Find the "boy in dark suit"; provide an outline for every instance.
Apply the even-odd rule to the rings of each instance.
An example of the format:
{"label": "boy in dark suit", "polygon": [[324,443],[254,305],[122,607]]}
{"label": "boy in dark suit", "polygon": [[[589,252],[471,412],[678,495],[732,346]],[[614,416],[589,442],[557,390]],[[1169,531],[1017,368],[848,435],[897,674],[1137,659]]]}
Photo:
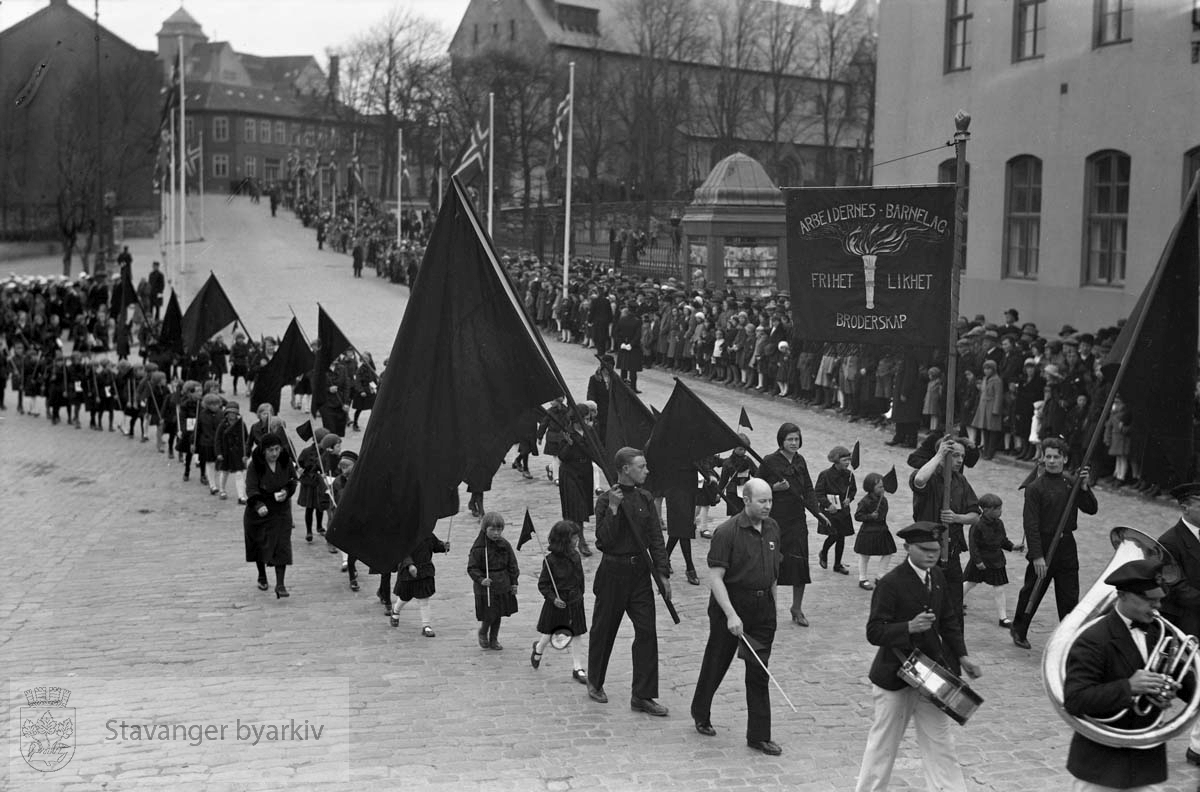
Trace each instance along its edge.
{"label": "boy in dark suit", "polygon": [[888,788],[896,754],[910,720],[914,720],[928,788],[950,791],[967,789],[955,755],[949,717],[897,675],[906,657],[916,648],[954,674],[964,672],[974,678],[980,675],[979,666],[967,655],[957,601],[948,590],[946,580],[938,565],[943,527],[933,522],[917,522],[898,532],[905,543],[907,559],[879,580],[874,591],[866,633],[868,641],[879,648],[869,673],[874,692],[875,718],[868,735],[856,788],[857,792],[881,792]]}

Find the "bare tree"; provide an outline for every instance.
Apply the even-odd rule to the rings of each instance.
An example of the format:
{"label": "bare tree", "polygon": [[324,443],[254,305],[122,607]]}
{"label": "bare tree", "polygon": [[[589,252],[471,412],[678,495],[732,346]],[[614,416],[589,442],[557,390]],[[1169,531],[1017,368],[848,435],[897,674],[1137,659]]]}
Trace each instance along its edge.
{"label": "bare tree", "polygon": [[707,39],[705,58],[710,68],[701,72],[697,94],[698,104],[714,143],[709,165],[733,152],[739,139],[746,137],[747,127],[746,117],[751,114],[752,103],[759,80],[755,73],[759,64],[759,40],[763,35],[765,4],[760,0],[710,0],[708,13],[704,18],[711,32]]}
{"label": "bare tree", "polygon": [[602,168],[609,159],[620,135],[612,122],[612,113],[620,88],[619,74],[611,60],[595,47],[589,54],[577,62],[576,81],[576,95],[574,107],[575,153],[586,174],[587,183],[586,192],[589,204],[589,228],[591,241],[595,241],[598,207],[602,190],[600,180]]}
{"label": "bare tree", "polygon": [[770,145],[770,167],[777,178],[782,173],[783,144],[796,122],[796,98],[797,76],[800,66],[799,52],[811,26],[810,15],[797,7],[776,2],[771,4],[763,22],[764,31],[760,42],[762,49],[762,66],[766,73],[767,92],[764,98],[763,116]]}
{"label": "bare tree", "polygon": [[816,79],[814,96],[819,136],[822,147],[819,164],[820,183],[833,185],[846,175],[840,167],[839,158],[847,130],[858,130],[863,120],[856,115],[851,83],[853,64],[861,49],[864,38],[870,35],[864,15],[856,12],[844,13],[827,11],[820,14],[813,26],[807,73]]}

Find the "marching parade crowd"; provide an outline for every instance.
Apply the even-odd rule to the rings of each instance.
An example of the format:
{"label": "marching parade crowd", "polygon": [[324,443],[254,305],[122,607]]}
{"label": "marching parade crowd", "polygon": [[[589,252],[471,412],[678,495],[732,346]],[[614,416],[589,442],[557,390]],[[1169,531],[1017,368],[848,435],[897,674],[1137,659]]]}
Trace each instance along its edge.
{"label": "marching parade crowd", "polygon": [[[700,585],[691,550],[698,533],[708,541],[709,633],[690,711],[697,733],[712,737],[711,702],[735,655],[746,663],[747,746],[772,756],[783,752],[771,735],[769,665],[780,586],[791,589],[791,622],[807,628],[803,594],[812,580],[807,514],[823,538],[819,566],[848,576],[844,543],[852,536],[860,587],[872,596],[866,638],[879,649],[871,670],[876,717],[867,737],[857,790],[886,790],[906,726],[915,723],[929,789],[965,790],[944,702],[905,682],[900,667],[914,649],[956,674],[979,675],[964,639],[964,596],[981,583],[992,589],[996,618],[1017,646],[1029,649],[1027,604],[1044,578],[1053,585],[1060,620],[1080,599],[1074,513],[1097,513],[1092,481],[1159,492],[1138,482],[1143,449],[1130,443],[1133,416],[1118,398],[1110,415],[1098,415],[1107,387],[1102,361],[1120,329],[1080,333],[1068,325],[1048,339],[1011,309],[994,325],[982,317],[960,321],[957,382],[945,383],[945,360],[907,350],[814,343],[792,332],[787,295],[741,296],[717,289],[649,281],[583,260],[573,263],[565,297],[559,272],[521,254],[503,261],[533,321],[547,334],[593,349],[601,362],[577,410],[557,401],[525,433],[512,466],[529,478],[531,453],[548,456],[547,478],[556,482],[563,518],[550,529],[538,580],[539,615],[528,661],[537,670],[551,641],[564,641],[572,650],[572,676],[597,704],[609,702],[603,684],[620,625],[627,614],[633,625],[631,708],[653,716],[669,715],[659,696],[654,576],[669,602],[673,549],[680,548],[688,584]],[[304,511],[306,543],[322,536],[359,458],[341,442],[372,406],[377,373],[371,360],[352,351],[331,363],[319,428],[306,421],[296,433],[310,443],[298,452],[270,404],[252,405],[257,419],[247,424],[237,401],[272,355],[274,340],[213,337],[197,355],[181,358],[158,340],[163,285],[157,264],[135,289],[129,260],[115,277],[10,280],[0,287],[0,377],[10,384],[18,413],[66,427],[116,430],[183,464],[182,480],[190,480],[192,461],[212,496],[242,505],[247,563],[256,564],[258,589],[270,590],[266,568],[274,568],[276,598],[288,597],[285,570],[292,562],[292,497]],[[803,455],[801,427],[786,422],[777,429],[778,449],[756,464],[741,447],[722,457],[696,460],[697,484],[684,490],[648,490],[646,454],[635,448],[609,449],[618,474],[615,486],[597,488],[584,434],[604,424],[613,387],[637,391],[637,374],[652,367],[775,396],[896,431],[888,444],[912,449],[907,478],[877,470],[856,480],[857,453],[840,444],[823,453],[829,464],[813,476]],[[1131,561],[1108,576],[1118,594],[1119,639],[1068,659],[1068,711],[1077,716],[1111,713],[1114,683],[1165,708],[1172,696],[1194,696],[1195,679],[1133,668],[1118,680],[1105,653],[1147,649],[1136,637],[1149,602],[1188,633],[1200,632],[1200,563],[1188,563],[1182,584],[1163,591],[1158,567]],[[506,519],[482,504],[495,470],[468,484],[471,512],[480,522],[468,562],[480,648],[498,652],[501,620],[518,612],[518,550],[505,537]],[[301,203],[295,211],[324,244],[351,255],[356,277],[365,265],[402,282],[413,283],[429,218],[410,218],[405,246],[394,246],[395,222],[367,214],[357,227]],[[1076,734],[1068,766],[1082,789],[1150,788],[1166,779],[1166,747],[1114,748]],[[430,535],[394,569],[379,571],[378,597],[393,627],[415,598],[424,637],[434,637],[431,601],[437,590],[434,558],[450,545]],[[976,493],[967,479],[969,468],[998,454],[1040,462],[1022,496],[1021,527],[1009,533],[1000,496]],[[1183,513],[1174,540],[1187,559],[1200,522],[1200,485],[1172,489]],[[1028,560],[1015,621],[1007,617],[1005,552],[1024,550]],[[905,480],[914,497],[912,517],[889,515],[888,498]],[[1085,466],[1081,448],[1096,425],[1103,423],[1106,454]],[[293,383],[291,407],[304,410],[314,382],[307,375]],[[357,559],[342,553],[341,568],[359,591]],[[945,398],[954,398],[958,426],[940,426]],[[1066,512],[1066,529],[1054,558],[1047,558],[1058,520]],[[589,530],[603,558],[585,571]],[[1200,730],[1193,729],[1187,761],[1200,764]],[[724,504],[726,519],[709,532],[708,509]],[[589,573],[595,598],[590,627],[583,603]],[[586,662],[569,638],[589,634]]]}

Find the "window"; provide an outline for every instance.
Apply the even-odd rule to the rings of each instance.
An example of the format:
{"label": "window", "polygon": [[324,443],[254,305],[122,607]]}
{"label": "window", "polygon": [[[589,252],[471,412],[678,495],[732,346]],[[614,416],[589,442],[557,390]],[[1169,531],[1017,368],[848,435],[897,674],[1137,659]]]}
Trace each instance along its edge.
{"label": "window", "polygon": [[[938,183],[956,183],[956,159],[951,157],[938,165]],[[970,165],[966,162],[964,177],[964,213],[962,229],[962,242],[965,248],[967,240],[967,233],[968,225],[967,218],[969,210]],[[963,265],[965,268],[965,256]]]}
{"label": "window", "polygon": [[1013,60],[1017,61],[1038,58],[1044,56],[1045,18],[1044,0],[1018,0],[1015,4],[1014,39]]}
{"label": "window", "polygon": [[499,39],[499,23],[492,23],[492,39]]}
{"label": "window", "polygon": [[190,117],[185,117],[185,138],[192,141],[195,137],[195,129],[194,118]]}
{"label": "window", "polygon": [[251,143],[257,142],[256,141],[257,122],[253,119],[244,119],[244,142]]}
{"label": "window", "polygon": [[1103,151],[1089,157],[1087,166],[1086,284],[1120,286],[1125,280],[1125,266],[1131,161],[1129,156],[1120,151]]}
{"label": "window", "polygon": [[257,175],[257,160],[255,156],[249,155],[244,157],[243,175],[248,178],[255,178]]}
{"label": "window", "polygon": [[1027,155],[1014,158],[1007,163],[1006,172],[1005,242],[1004,255],[1004,278],[1037,279],[1039,253],[1042,163],[1039,158]]}
{"label": "window", "polygon": [[286,124],[280,120],[274,123],[274,142],[279,145],[287,145],[287,135]]}
{"label": "window", "polygon": [[1185,168],[1183,182],[1183,197],[1186,198],[1193,180],[1200,171],[1200,146],[1197,146],[1185,153]]}
{"label": "window", "polygon": [[213,118],[213,140],[219,142],[227,141],[229,136],[229,131],[228,118],[223,116],[217,116]]}
{"label": "window", "polygon": [[1095,23],[1096,31],[1095,38],[1096,46],[1101,46],[1130,41],[1132,37],[1133,15],[1133,0],[1095,0]]}
{"label": "window", "polygon": [[281,166],[279,159],[274,159],[268,158],[264,160],[264,179],[269,183],[277,182],[280,178]]}
{"label": "window", "polygon": [[479,39],[479,31],[478,24],[473,24],[473,45],[478,47]]}
{"label": "window", "polygon": [[224,154],[215,154],[212,158],[212,173],[215,178],[223,178],[229,176],[229,162],[228,155]]}
{"label": "window", "polygon": [[271,131],[272,127],[271,122],[264,120],[260,122],[259,133],[259,138],[262,143],[271,143]]}
{"label": "window", "polygon": [[510,41],[515,41],[517,37],[517,28],[515,20],[509,20],[509,29]]}
{"label": "window", "polygon": [[969,10],[969,0],[947,0],[946,45],[946,72],[970,69],[970,65],[968,52],[969,44],[969,26],[972,16]]}

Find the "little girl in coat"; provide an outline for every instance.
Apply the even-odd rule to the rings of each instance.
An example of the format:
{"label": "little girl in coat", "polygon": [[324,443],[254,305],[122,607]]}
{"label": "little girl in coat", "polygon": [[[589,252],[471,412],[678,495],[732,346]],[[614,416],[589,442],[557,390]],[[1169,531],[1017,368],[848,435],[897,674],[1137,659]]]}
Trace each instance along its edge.
{"label": "little girl in coat", "polygon": [[1013,624],[1007,616],[1005,590],[1008,581],[1004,551],[1023,550],[1023,546],[1016,546],[1007,538],[1004,525],[1001,519],[1002,501],[998,496],[989,493],[978,498],[982,516],[975,525],[971,526],[969,540],[969,562],[964,572],[965,583],[963,593],[964,599],[977,584],[984,583],[992,587],[999,626],[1007,630]]}
{"label": "little girl in coat", "polygon": [[[897,546],[887,524],[888,505],[883,477],[877,473],[870,473],[863,480],[864,497],[859,503],[854,516],[861,524],[855,540],[854,549],[859,561],[859,587],[865,590],[874,590],[876,580],[887,572]],[[868,574],[872,556],[880,559],[876,574],[872,577]]]}
{"label": "little girl in coat", "polygon": [[399,612],[409,601],[416,599],[419,606],[422,625],[422,635],[431,638],[436,636],[431,624],[431,597],[436,593],[435,578],[435,568],[432,559],[434,553],[449,553],[450,545],[432,534],[420,541],[400,563],[392,603],[390,618],[391,627],[399,626]]}
{"label": "little girl in coat", "polygon": [[470,551],[467,571],[474,583],[474,593],[476,617],[481,623],[478,635],[480,648],[495,650],[504,649],[497,641],[501,618],[518,612],[516,594],[519,571],[514,550],[509,542],[503,538],[504,520],[498,512],[486,512],[481,521],[481,529]]}
{"label": "little girl in coat", "polygon": [[[586,615],[583,602],[585,581],[581,559],[573,544],[573,537],[579,527],[570,521],[562,519],[552,527],[548,540],[549,551],[542,564],[538,587],[545,600],[537,623],[538,639],[533,642],[530,662],[534,669],[539,668],[546,648],[555,632],[568,630],[573,638],[587,633]],[[588,683],[576,640],[569,643],[573,667],[572,678],[584,685]]]}

